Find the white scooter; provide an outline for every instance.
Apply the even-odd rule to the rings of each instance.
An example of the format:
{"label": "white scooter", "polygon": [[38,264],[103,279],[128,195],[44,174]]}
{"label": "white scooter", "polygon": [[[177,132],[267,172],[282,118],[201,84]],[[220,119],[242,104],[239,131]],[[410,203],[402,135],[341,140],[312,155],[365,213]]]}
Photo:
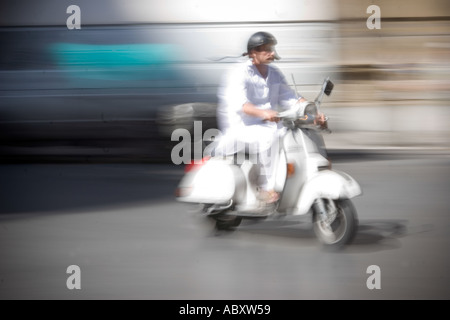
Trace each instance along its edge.
{"label": "white scooter", "polygon": [[298,107],[278,114],[287,131],[280,139],[276,167],[276,191],[280,193],[280,198],[274,205],[264,206],[258,199],[258,165],[243,155],[236,155],[228,157],[207,157],[200,163],[186,166],[186,172],[177,189],[177,201],[200,204],[202,213],[215,220],[217,229],[228,229],[238,227],[244,217],[248,219],[311,214],[315,233],[321,243],[329,247],[341,247],[349,243],[355,235],[358,223],[356,211],[350,199],[361,194],[361,189],[357,182],[346,173],[330,169],[331,165],[327,159],[324,145],[319,130],[328,129],[311,124],[311,115],[317,114],[324,93],[329,96],[334,84],[327,78],[324,82],[318,97],[305,108]]}

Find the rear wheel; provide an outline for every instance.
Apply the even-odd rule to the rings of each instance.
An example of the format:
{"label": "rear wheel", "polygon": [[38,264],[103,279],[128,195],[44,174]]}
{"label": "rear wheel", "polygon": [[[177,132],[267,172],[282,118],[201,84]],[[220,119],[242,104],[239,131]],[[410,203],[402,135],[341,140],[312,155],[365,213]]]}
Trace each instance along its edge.
{"label": "rear wheel", "polygon": [[215,226],[217,230],[230,230],[239,226],[242,221],[241,217],[231,215],[219,214],[220,215],[211,216],[210,218],[214,220],[215,220],[216,225]]}
{"label": "rear wheel", "polygon": [[238,227],[242,221],[242,217],[226,213],[232,212],[233,208],[233,201],[230,201],[229,203],[221,205],[213,204],[204,204],[202,210],[206,215],[208,219],[215,222],[215,228],[218,230],[229,230]]}
{"label": "rear wheel", "polygon": [[358,220],[356,211],[351,201],[349,200],[339,200],[323,199],[327,211],[328,219],[323,220],[319,212],[314,212],[313,220],[315,233],[321,243],[330,248],[340,248],[352,241],[356,233],[358,225]]}

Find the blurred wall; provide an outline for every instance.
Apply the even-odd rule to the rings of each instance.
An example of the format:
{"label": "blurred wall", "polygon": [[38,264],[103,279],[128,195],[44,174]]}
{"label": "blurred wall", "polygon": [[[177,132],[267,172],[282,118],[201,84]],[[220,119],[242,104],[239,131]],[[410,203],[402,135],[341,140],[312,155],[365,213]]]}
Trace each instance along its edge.
{"label": "blurred wall", "polygon": [[[391,0],[369,1],[344,0],[339,2],[339,33],[338,45],[340,54],[336,61],[340,71],[341,78],[333,97],[333,108],[327,110],[332,118],[337,135],[329,138],[331,143],[342,146],[365,147],[450,148],[450,132],[448,127],[450,112],[450,2],[442,0],[422,1]],[[373,14],[365,11],[371,5],[377,5],[381,11],[381,29],[371,29],[367,28],[367,20]]]}
{"label": "blurred wall", "polygon": [[65,25],[67,16],[65,12],[68,5],[77,5],[81,8],[82,18],[82,23],[86,25],[94,25],[164,23],[207,23],[262,22],[313,21],[335,20],[337,16],[337,2],[333,0],[312,1],[308,0],[249,0],[245,1],[239,0],[107,0],[42,0],[38,1],[20,0],[13,1],[2,1],[0,5],[0,25],[21,26]]}
{"label": "blurred wall", "polygon": [[[56,0],[29,1],[18,0],[0,2],[0,39],[2,50],[0,57],[0,116],[2,139],[11,147],[9,137],[26,142],[27,150],[36,150],[36,140],[67,136],[70,142],[49,144],[49,153],[76,149],[82,152],[112,153],[113,144],[95,141],[96,136],[116,143],[122,138],[128,149],[131,141],[143,140],[133,152],[141,152],[156,134],[154,116],[154,108],[171,104],[214,100],[216,87],[222,72],[240,59],[214,60],[221,57],[241,54],[248,35],[261,29],[273,32],[279,39],[278,51],[283,58],[278,64],[291,84],[291,74],[295,77],[300,92],[313,100],[324,76],[330,75],[336,85],[333,94],[324,101],[323,109],[330,117],[330,127],[335,133],[326,137],[330,148],[449,147],[450,41],[450,1],[362,0],[283,0],[279,1],[155,0]],[[81,7],[81,30],[67,30],[67,7],[73,3]],[[367,7],[377,4],[381,11],[381,29],[369,29]],[[168,76],[162,80],[157,74]],[[74,135],[81,138],[73,142]]]}
{"label": "blurred wall", "polygon": [[[218,84],[224,71],[245,58],[239,56],[244,52],[248,38],[252,33],[263,30],[274,33],[279,41],[278,51],[284,58],[278,66],[285,71],[289,81],[292,73],[300,87],[321,82],[324,77],[335,71],[333,61],[336,51],[336,11],[333,0],[316,2],[291,0],[271,1],[218,1],[192,0],[188,1],[122,0],[75,1],[57,0],[27,1],[0,2],[0,88],[0,156],[13,154],[57,156],[61,155],[100,156],[141,155],[153,159],[170,156],[164,146],[170,146],[170,136],[159,137],[157,111],[192,102],[215,103]],[[80,7],[80,29],[69,30],[65,21],[72,15],[65,10],[74,3]]]}

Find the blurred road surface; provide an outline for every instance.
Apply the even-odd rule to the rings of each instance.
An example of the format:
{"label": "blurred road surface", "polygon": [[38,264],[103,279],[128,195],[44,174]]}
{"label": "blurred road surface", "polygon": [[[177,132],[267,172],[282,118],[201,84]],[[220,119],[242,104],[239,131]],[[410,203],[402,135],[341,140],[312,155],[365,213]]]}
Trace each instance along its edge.
{"label": "blurred road surface", "polygon": [[[13,164],[0,166],[0,299],[284,299],[450,299],[450,219],[449,215],[450,159],[449,155],[431,156],[412,155],[389,157],[366,157],[362,154],[356,159],[341,159],[333,164],[335,168],[349,173],[360,182],[365,194],[353,200],[360,217],[360,227],[354,243],[341,252],[333,253],[323,250],[316,241],[307,218],[293,218],[281,221],[269,220],[258,223],[246,222],[233,232],[217,234],[205,221],[193,213],[190,207],[174,201],[174,190],[183,172],[183,168],[169,165],[125,164]],[[73,264],[80,267],[81,290],[69,290],[66,285],[69,275],[66,269]],[[369,290],[366,283],[370,275],[367,271],[372,264],[380,267],[381,289]]]}

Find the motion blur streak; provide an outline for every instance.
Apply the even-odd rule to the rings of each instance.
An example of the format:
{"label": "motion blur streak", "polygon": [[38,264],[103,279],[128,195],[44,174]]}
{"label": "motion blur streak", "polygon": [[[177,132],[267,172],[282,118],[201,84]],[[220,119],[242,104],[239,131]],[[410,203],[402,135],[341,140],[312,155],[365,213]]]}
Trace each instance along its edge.
{"label": "motion blur streak", "polygon": [[215,126],[216,89],[225,70],[247,58],[238,57],[245,50],[247,38],[256,31],[265,30],[275,35],[278,41],[277,51],[283,59],[276,63],[289,80],[306,98],[311,99],[325,76],[329,75],[337,87],[322,110],[329,116],[332,135],[324,136],[329,149],[449,149],[450,49],[450,4],[446,1],[438,0],[428,1],[426,5],[421,1],[377,1],[381,14],[380,29],[368,29],[367,23],[371,1],[331,0],[317,2],[288,0],[280,1],[163,1],[76,1],[80,9],[81,30],[69,30],[65,24],[69,14],[65,11],[72,2],[47,0],[36,2],[18,0],[13,3],[2,4],[0,12],[0,45],[0,153],[4,159],[34,155],[40,157],[77,157],[83,160],[99,157],[103,159],[142,159],[154,161],[170,161],[170,132],[183,127],[192,130],[193,120],[203,120],[203,131]]}
{"label": "motion blur streak", "polygon": [[65,43],[58,43],[51,48],[57,62],[62,69],[66,69],[71,77],[83,79],[83,86],[91,87],[85,79],[111,80],[110,85],[115,86],[114,82],[126,81],[120,85],[124,87],[131,86],[138,86],[144,84],[148,80],[157,81],[156,85],[163,85],[165,81],[176,80],[171,71],[171,64],[174,60],[174,56],[177,49],[169,44],[163,44],[99,45]]}

